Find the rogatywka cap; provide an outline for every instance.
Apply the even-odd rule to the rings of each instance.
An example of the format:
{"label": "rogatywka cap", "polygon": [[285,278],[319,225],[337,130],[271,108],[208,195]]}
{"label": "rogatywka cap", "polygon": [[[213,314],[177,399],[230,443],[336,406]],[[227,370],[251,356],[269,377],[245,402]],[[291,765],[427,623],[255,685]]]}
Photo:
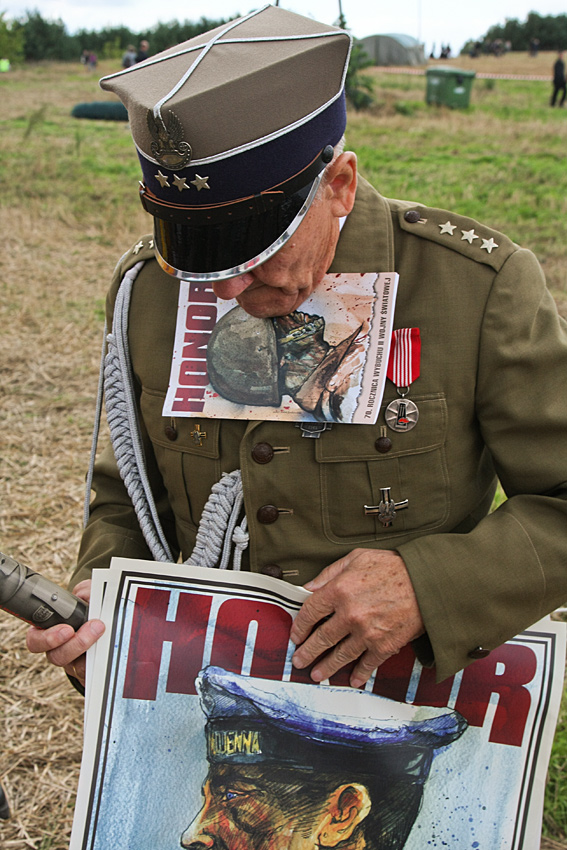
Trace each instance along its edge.
{"label": "rogatywka cap", "polygon": [[219,280],[241,274],[264,262],[285,244],[304,218],[346,125],[344,86],[351,41],[348,32],[269,5],[102,79],[101,88],[117,93],[126,107],[143,174],[140,200],[153,217],[156,255],[161,267],[171,274],[185,280]]}

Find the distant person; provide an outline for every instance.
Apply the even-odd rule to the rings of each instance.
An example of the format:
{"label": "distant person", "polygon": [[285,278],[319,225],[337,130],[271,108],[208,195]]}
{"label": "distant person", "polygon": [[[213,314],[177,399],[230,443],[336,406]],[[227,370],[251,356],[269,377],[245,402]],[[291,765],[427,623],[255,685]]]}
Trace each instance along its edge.
{"label": "distant person", "polygon": [[80,62],[85,66],[88,71],[93,71],[96,67],[98,62],[96,53],[85,48],[82,52]]}
{"label": "distant person", "polygon": [[122,68],[126,68],[130,67],[136,63],[137,59],[137,52],[135,46],[130,44],[125,52],[122,57]]}
{"label": "distant person", "polygon": [[149,57],[149,48],[150,46],[148,40],[141,40],[140,42],[138,51],[136,55],[135,62],[137,63],[141,62],[145,60]]}
{"label": "distant person", "polygon": [[539,49],[540,42],[538,38],[532,38],[529,43],[529,55],[533,57],[537,57]]}
{"label": "distant person", "polygon": [[493,41],[492,46],[492,51],[494,56],[498,57],[502,55],[504,51],[503,40],[499,38]]}
{"label": "distant person", "polygon": [[555,106],[558,95],[561,93],[561,98],[558,105],[559,107],[563,107],[566,99],[567,89],[567,84],[565,68],[565,63],[563,59],[563,51],[559,51],[557,59],[554,64],[553,69],[553,91],[550,103],[551,107]]}

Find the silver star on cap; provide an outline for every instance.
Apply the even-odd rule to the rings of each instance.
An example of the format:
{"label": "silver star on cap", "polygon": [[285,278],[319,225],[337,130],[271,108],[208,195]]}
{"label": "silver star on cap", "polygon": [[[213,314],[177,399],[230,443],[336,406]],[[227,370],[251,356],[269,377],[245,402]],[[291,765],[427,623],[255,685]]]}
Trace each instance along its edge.
{"label": "silver star on cap", "polygon": [[180,177],[174,173],[174,178],[173,183],[181,193],[183,189],[189,189],[187,182],[185,177]]}
{"label": "silver star on cap", "polygon": [[447,234],[453,235],[453,231],[456,229],[456,225],[451,224],[450,220],[449,220],[443,224],[438,225],[440,228],[440,234]]}
{"label": "silver star on cap", "polygon": [[462,230],[462,237],[461,241],[465,240],[472,244],[473,240],[480,238],[474,233],[474,229],[469,230],[471,231],[466,231]]}
{"label": "silver star on cap", "polygon": [[170,183],[168,182],[168,178],[159,171],[158,172],[155,176],[162,188],[166,187],[170,187]]}
{"label": "silver star on cap", "polygon": [[195,180],[189,182],[196,187],[199,192],[202,189],[211,189],[207,182],[210,177],[202,177],[196,173]]}
{"label": "silver star on cap", "polygon": [[143,249],[144,245],[143,241],[139,241],[135,246],[134,245],[133,252],[136,256],[138,252]]}
{"label": "silver star on cap", "polygon": [[496,244],[494,240],[491,236],[490,240],[482,239],[483,243],[480,250],[485,249],[486,249],[489,254],[491,253],[494,248],[498,248],[499,247],[497,243]]}

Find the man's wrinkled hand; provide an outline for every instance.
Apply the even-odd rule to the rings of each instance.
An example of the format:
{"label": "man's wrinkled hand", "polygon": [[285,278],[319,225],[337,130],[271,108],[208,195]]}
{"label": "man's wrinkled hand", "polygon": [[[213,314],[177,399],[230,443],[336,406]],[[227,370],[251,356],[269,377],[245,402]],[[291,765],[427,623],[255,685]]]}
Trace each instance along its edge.
{"label": "man's wrinkled hand", "polygon": [[303,604],[295,619],[291,631],[291,639],[298,647],[293,656],[293,665],[302,669],[319,660],[311,672],[312,679],[317,682],[323,681],[351,662],[357,661],[350,678],[351,687],[361,687],[382,663],[424,632],[424,625],[410,578],[403,560],[397,552],[388,550],[356,549],[322,571],[318,577],[304,586],[313,593]]}
{"label": "man's wrinkled hand", "polygon": [[[26,640],[28,650],[33,653],[45,653],[49,662],[56,666],[63,667],[67,674],[79,680],[80,684],[85,685],[86,652],[104,632],[105,627],[101,620],[93,619],[86,622],[76,631],[69,625],[63,624],[57,625],[45,630],[32,627],[27,631]],[[81,582],[74,588],[73,593],[86,602],[90,602],[91,580],[86,580]]]}

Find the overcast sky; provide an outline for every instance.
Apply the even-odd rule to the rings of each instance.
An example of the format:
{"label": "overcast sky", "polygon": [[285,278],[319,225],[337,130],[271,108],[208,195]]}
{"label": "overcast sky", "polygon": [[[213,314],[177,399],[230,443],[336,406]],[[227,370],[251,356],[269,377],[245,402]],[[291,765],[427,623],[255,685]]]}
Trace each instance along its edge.
{"label": "overcast sky", "polygon": [[[449,43],[456,53],[468,39],[483,35],[490,26],[504,22],[506,18],[517,18],[523,22],[531,10],[543,15],[566,14],[565,0],[470,0],[463,2],[456,0],[398,0],[394,3],[381,0],[342,0],[342,8],[348,25],[354,36],[361,38],[369,34],[402,33],[410,35],[424,42],[429,54],[434,43],[438,52],[441,43]],[[5,0],[0,0],[0,10],[9,19],[23,15],[28,10],[38,10],[45,19],[61,19],[71,34],[78,29],[98,30],[108,25],[125,25],[137,32],[150,27],[159,22],[198,20],[204,15],[211,20],[247,12],[264,4],[246,0],[210,0],[198,3],[185,0],[166,0],[165,4],[150,0]],[[280,6],[327,23],[334,23],[338,17],[339,0],[280,0]]]}

